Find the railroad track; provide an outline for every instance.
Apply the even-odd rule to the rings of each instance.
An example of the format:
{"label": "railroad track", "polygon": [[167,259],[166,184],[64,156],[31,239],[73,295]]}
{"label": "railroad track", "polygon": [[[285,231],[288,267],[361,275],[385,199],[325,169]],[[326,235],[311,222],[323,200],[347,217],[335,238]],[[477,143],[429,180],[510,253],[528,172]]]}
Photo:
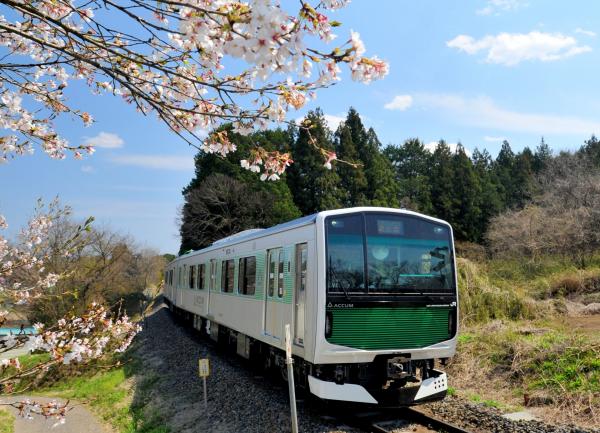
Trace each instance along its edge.
{"label": "railroad track", "polygon": [[388,433],[394,430],[404,428],[411,424],[417,424],[427,429],[422,431],[442,432],[447,433],[471,433],[470,431],[429,415],[417,409],[411,408],[403,408],[392,410],[376,410],[368,412],[359,412],[350,416],[341,416],[344,421],[368,432],[377,433]]}

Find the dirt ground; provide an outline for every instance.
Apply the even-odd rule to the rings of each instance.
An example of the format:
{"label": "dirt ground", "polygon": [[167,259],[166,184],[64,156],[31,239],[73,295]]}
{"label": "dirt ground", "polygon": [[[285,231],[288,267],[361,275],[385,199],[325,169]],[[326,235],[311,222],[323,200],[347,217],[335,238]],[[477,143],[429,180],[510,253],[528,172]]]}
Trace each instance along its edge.
{"label": "dirt ground", "polygon": [[565,317],[561,319],[563,325],[571,327],[587,334],[594,335],[600,335],[600,315],[591,315],[587,316],[574,316]]}

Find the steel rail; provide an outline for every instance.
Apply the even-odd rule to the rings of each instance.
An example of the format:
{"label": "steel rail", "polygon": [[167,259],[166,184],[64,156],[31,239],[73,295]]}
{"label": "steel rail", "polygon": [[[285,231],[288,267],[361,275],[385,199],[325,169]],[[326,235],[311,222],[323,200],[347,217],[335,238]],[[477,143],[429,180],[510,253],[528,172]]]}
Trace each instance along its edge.
{"label": "steel rail", "polygon": [[349,423],[363,430],[374,433],[388,433],[398,427],[393,427],[388,430],[384,424],[395,421],[405,421],[410,423],[414,423],[438,432],[451,433],[471,433],[470,431],[427,414],[415,408],[401,408],[392,413],[381,410],[376,410],[368,412],[359,412],[349,416],[339,416],[344,422]]}

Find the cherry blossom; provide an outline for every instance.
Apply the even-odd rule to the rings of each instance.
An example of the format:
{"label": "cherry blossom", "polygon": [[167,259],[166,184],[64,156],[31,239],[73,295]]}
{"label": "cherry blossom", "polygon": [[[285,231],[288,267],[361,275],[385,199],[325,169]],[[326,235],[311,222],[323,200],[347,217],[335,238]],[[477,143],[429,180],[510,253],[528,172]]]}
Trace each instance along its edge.
{"label": "cherry blossom", "polygon": [[[389,65],[376,57],[364,57],[365,47],[356,31],[343,45],[329,49],[321,49],[336,38],[334,31],[341,24],[328,16],[331,11],[347,6],[348,0],[325,0],[313,5],[303,0],[295,14],[288,12],[275,0],[253,0],[246,2],[227,0],[186,0],[167,2],[96,0],[6,0],[0,8],[0,45],[7,51],[0,66],[0,126],[6,133],[0,137],[0,162],[31,153],[38,147],[53,158],[63,159],[70,151],[77,160],[94,151],[90,146],[71,144],[56,132],[53,120],[64,113],[79,118],[84,126],[93,124],[92,114],[74,105],[68,97],[71,81],[82,80],[97,94],[107,93],[119,97],[145,115],[153,113],[181,137],[201,149],[224,156],[237,148],[225,134],[215,133],[203,138],[202,130],[217,130],[223,123],[233,122],[236,132],[247,134],[287,120],[288,111],[301,109],[319,88],[329,86],[342,78],[341,65],[346,64],[353,79],[367,83],[386,76]],[[249,166],[261,169],[268,179],[278,177],[287,165],[277,157]]]}
{"label": "cherry blossom", "polygon": [[324,165],[327,169],[331,170],[332,168],[332,161],[337,160],[337,156],[335,152],[328,152],[327,155],[327,159]]}
{"label": "cherry blossom", "polygon": [[[29,221],[26,227],[19,231],[18,243],[11,244],[0,232],[0,312],[5,302],[24,304],[37,297],[41,296],[48,289],[56,285],[61,276],[45,270],[45,264],[49,257],[47,248],[49,231],[56,220],[70,214],[72,209],[65,207],[61,207],[58,200],[54,200],[46,208],[40,200],[33,216]],[[68,255],[79,247],[78,239],[81,233],[87,230],[94,218],[89,218],[62,247],[62,255]],[[8,229],[8,225],[4,217],[0,214],[0,230]],[[5,315],[0,314],[0,326],[4,321]]]}

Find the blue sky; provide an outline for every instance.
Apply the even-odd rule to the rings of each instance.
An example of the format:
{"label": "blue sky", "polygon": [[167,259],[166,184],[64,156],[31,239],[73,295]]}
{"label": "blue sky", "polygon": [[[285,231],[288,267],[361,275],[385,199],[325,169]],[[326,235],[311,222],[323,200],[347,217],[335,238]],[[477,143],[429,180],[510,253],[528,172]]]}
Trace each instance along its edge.
{"label": "blue sky", "polygon": [[[345,69],[338,85],[322,91],[306,109],[321,107],[334,127],[352,105],[357,109],[368,126],[373,126],[384,144],[400,144],[408,137],[418,137],[428,144],[442,138],[451,143],[460,141],[467,149],[486,148],[495,156],[504,138],[517,150],[538,145],[542,135],[554,150],[575,150],[593,133],[600,134],[600,89],[597,76],[600,69],[600,33],[600,3],[587,1],[497,0],[478,0],[459,2],[379,0],[354,0],[348,7],[332,14],[344,24],[337,32],[342,43],[352,29],[359,32],[367,47],[367,54],[376,54],[390,63],[390,74],[385,80],[365,85],[352,82]],[[78,106],[87,108],[97,121],[91,128],[81,128],[80,122],[65,118],[56,121],[57,128],[73,145],[90,140],[98,145],[97,152],[83,161],[50,159],[38,151],[34,156],[18,158],[0,167],[0,209],[11,226],[11,233],[26,221],[38,196],[49,200],[58,194],[63,202],[72,206],[77,217],[95,216],[98,222],[135,238],[138,243],[166,252],[176,252],[179,246],[177,212],[182,203],[181,190],[193,176],[193,149],[170,132],[152,116],[145,117],[112,96],[92,96],[84,85],[72,84],[69,97]],[[301,117],[307,110],[289,114],[290,119]]]}

